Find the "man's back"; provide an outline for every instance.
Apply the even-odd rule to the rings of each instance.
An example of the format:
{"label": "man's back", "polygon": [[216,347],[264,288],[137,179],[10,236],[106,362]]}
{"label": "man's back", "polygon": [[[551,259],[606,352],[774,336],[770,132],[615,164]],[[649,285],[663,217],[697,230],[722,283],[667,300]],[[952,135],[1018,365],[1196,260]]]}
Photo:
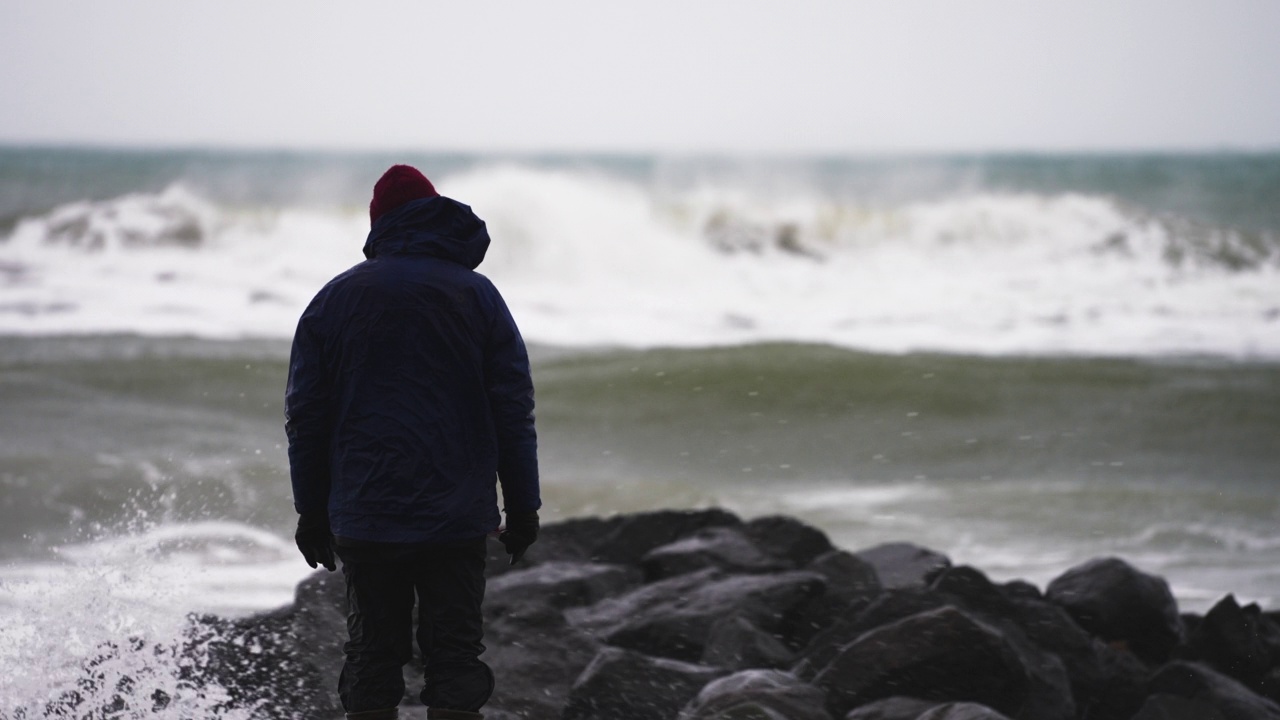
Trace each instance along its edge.
{"label": "man's back", "polygon": [[[286,397],[292,426],[299,411],[327,415],[329,472],[328,511],[334,534],[343,539],[371,542],[422,543],[478,537],[499,525],[495,484],[500,454],[522,461],[509,466],[503,487],[517,492],[537,479],[533,458],[532,389],[524,346],[497,289],[467,264],[481,260],[489,239],[482,222],[464,205],[439,197],[408,204],[372,234],[365,251],[371,258],[340,275],[322,289],[300,320],[291,366],[291,385]],[[291,452],[305,454],[305,442],[291,442]],[[498,451],[502,440],[515,443],[505,454]]]}
{"label": "man's back", "polygon": [[487,535],[500,526],[495,481],[501,484],[508,525],[498,538],[515,564],[538,537],[540,499],[530,371],[526,348],[499,292],[475,270],[490,243],[484,223],[466,206],[438,195],[428,179],[411,166],[395,165],[375,184],[364,261],[321,288],[300,319],[294,340],[286,392],[286,424],[295,507],[300,516],[295,539],[307,563],[333,570],[339,557],[347,587],[349,636],[338,691],[349,720],[394,720],[406,687],[401,668],[410,660],[416,602],[417,637],[425,669],[421,699],[431,719],[475,720],[494,690],[494,674],[481,659]]}

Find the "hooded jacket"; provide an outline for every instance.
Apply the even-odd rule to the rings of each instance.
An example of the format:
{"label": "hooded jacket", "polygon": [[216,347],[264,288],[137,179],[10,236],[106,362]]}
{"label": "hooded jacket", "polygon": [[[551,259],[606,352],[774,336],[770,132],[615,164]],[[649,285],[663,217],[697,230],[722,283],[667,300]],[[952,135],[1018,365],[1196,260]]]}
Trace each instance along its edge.
{"label": "hooded jacket", "polygon": [[415,200],[384,214],[373,226],[363,250],[367,260],[332,279],[313,299],[298,322],[291,353],[285,411],[295,509],[302,515],[327,516],[333,533],[341,539],[376,543],[436,543],[477,538],[499,528],[496,481],[500,482],[507,512],[528,512],[540,508],[532,382],[526,348],[503,299],[491,281],[473,270],[483,259],[490,240],[484,223],[465,205],[443,196]]}

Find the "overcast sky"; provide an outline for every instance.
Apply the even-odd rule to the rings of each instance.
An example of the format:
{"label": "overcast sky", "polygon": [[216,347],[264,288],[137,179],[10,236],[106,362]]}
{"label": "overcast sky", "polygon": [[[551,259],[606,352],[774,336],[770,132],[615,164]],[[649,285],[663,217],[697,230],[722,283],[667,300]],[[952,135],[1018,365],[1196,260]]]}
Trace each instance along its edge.
{"label": "overcast sky", "polygon": [[336,2],[281,0],[0,0],[0,142],[450,150],[728,152],[733,153],[1280,148],[1280,0],[1037,0],[715,1]]}

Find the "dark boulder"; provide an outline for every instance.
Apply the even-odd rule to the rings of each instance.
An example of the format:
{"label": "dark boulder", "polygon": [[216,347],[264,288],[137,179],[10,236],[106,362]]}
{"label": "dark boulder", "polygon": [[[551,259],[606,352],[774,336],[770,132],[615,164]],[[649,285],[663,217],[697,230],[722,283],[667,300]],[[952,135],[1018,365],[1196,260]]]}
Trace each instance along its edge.
{"label": "dark boulder", "polygon": [[620,594],[640,584],[642,579],[639,571],[632,567],[582,562],[549,561],[528,568],[507,573],[487,581],[484,608],[487,615],[496,615],[520,607],[534,605],[561,609],[569,607],[593,604],[605,598]]}
{"label": "dark boulder", "polygon": [[844,716],[844,720],[916,720],[921,714],[938,706],[940,702],[899,696],[895,696],[871,702],[860,706],[850,711]]}
{"label": "dark boulder", "polygon": [[679,715],[680,720],[832,720],[824,708],[824,695],[822,691],[788,673],[772,670],[747,670],[715,680],[704,687]]}
{"label": "dark boulder", "polygon": [[1007,597],[1019,599],[1038,600],[1043,598],[1041,591],[1033,584],[1024,580],[1013,580],[1003,584],[1002,588],[1004,593]]}
{"label": "dark boulder", "polygon": [[575,680],[598,654],[602,646],[593,638],[567,624],[561,611],[551,607],[531,606],[487,617],[485,639],[488,649],[482,658],[491,666],[496,678],[495,692],[484,714],[491,715],[489,709],[501,709],[529,718],[557,718],[567,702]]}
{"label": "dark boulder", "polygon": [[1015,650],[999,632],[955,607],[944,606],[869,631],[841,649],[831,661],[816,674],[813,683],[827,692],[829,712],[840,717],[855,707],[881,698],[903,696],[940,701],[969,701],[981,703],[1015,716],[1031,700],[1029,674]]}
{"label": "dark boulder", "polygon": [[796,568],[803,567],[818,557],[835,549],[826,534],[815,528],[790,517],[776,515],[752,519],[743,526],[742,531],[754,544],[766,553]]}
{"label": "dark boulder", "polygon": [[816,557],[804,569],[820,574],[827,582],[826,591],[806,603],[796,614],[796,627],[788,629],[787,635],[794,637],[799,645],[807,645],[815,635],[839,621],[862,610],[881,594],[881,589],[876,571],[869,564],[850,553],[839,550],[833,550]]}
{"label": "dark boulder", "polygon": [[1046,598],[1063,607],[1082,628],[1106,641],[1127,649],[1149,664],[1158,665],[1170,659],[1175,648],[1183,641],[1183,628],[1175,601],[1166,581],[1160,577],[1141,572],[1119,558],[1098,558],[1070,569],[1050,583],[1046,590]]}
{"label": "dark boulder", "polygon": [[742,525],[741,519],[729,512],[718,509],[693,511],[658,511],[624,516],[612,527],[598,538],[585,540],[584,544],[588,549],[588,559],[600,562],[636,565],[647,554],[654,549],[692,535],[701,530],[716,527],[737,527]]}
{"label": "dark boulder", "polygon": [[1280,720],[1280,705],[1254,693],[1236,681],[1202,664],[1184,661],[1175,661],[1164,666],[1153,677],[1149,685],[1150,693],[1174,696],[1201,702],[1216,709],[1225,720]]}
{"label": "dark boulder", "polygon": [[856,613],[838,619],[833,623],[822,628],[803,649],[800,660],[792,670],[801,677],[811,679],[835,659],[843,648],[868,632],[918,614],[943,607],[947,603],[943,597],[922,588],[888,590],[877,595],[873,601]]}
{"label": "dark boulder", "polygon": [[708,683],[725,674],[723,670],[669,659],[657,658],[618,648],[604,648],[589,664],[574,683],[561,716],[562,720],[670,720]]}
{"label": "dark boulder", "polygon": [[218,686],[226,693],[225,709],[256,708],[256,715],[266,718],[291,718],[296,713],[322,717],[342,714],[336,690],[338,676],[343,662],[342,645],[346,637],[345,586],[341,576],[320,570],[306,577],[296,588],[294,602],[276,610],[233,620],[209,616],[193,617],[185,639],[184,681],[200,687]]}
{"label": "dark boulder", "polygon": [[714,527],[701,530],[690,536],[652,550],[643,557],[641,563],[646,581],[650,582],[682,574],[710,568],[739,573],[760,573],[777,572],[792,568],[790,564],[762,552],[746,535],[735,528],[723,527]]}
{"label": "dark boulder", "polygon": [[[605,518],[591,517],[575,518],[542,526],[537,542],[529,550],[525,561],[532,566],[548,560],[596,562],[610,564],[637,565],[642,557],[653,549],[691,535],[702,529],[714,527],[738,527],[744,523],[736,515],[720,509],[701,510],[665,510],[612,516]],[[501,544],[490,543],[490,554],[487,571],[491,576],[510,572]]]}
{"label": "dark boulder", "polygon": [[701,663],[733,670],[743,670],[751,668],[782,668],[791,666],[795,659],[795,652],[790,649],[774,634],[763,631],[750,620],[739,615],[730,615],[714,621],[710,629],[701,658]]}
{"label": "dark boulder", "polygon": [[856,553],[857,557],[871,565],[876,570],[881,586],[887,589],[896,589],[925,586],[934,573],[951,565],[950,559],[940,553],[909,543],[885,543]]}
{"label": "dark boulder", "polygon": [[1213,707],[1202,702],[1165,694],[1156,694],[1148,697],[1136,715],[1132,715],[1132,720],[1225,720],[1222,714]]}
{"label": "dark boulder", "polygon": [[704,570],[645,585],[619,597],[607,599],[590,607],[569,609],[568,616],[571,623],[611,644],[654,655],[689,661],[698,661],[705,650],[712,626],[719,619],[735,615],[746,619],[765,632],[772,632],[785,625],[791,613],[807,599],[824,591],[825,581],[814,572],[793,571],[771,575],[722,575],[716,570]]}
{"label": "dark boulder", "polygon": [[1030,670],[1033,683],[1041,688],[1035,695],[1047,698],[1051,704],[1055,695],[1069,695],[1079,712],[1094,720],[1127,720],[1140,705],[1145,694],[1146,667],[1126,653],[1120,653],[1087,634],[1063,608],[1017,587],[1010,593],[1009,586],[994,584],[975,568],[961,566],[944,569],[935,575],[929,589],[1002,630]]}
{"label": "dark boulder", "polygon": [[964,702],[952,702],[937,706],[919,715],[915,720],[1009,720],[1008,717],[986,706],[974,703]]}
{"label": "dark boulder", "polygon": [[1280,659],[1280,629],[1264,616],[1256,603],[1241,607],[1233,595],[1228,595],[1221,600],[1190,630],[1185,654],[1191,659],[1206,663],[1216,670],[1241,682],[1256,692],[1273,699],[1280,698],[1280,690],[1268,675]]}

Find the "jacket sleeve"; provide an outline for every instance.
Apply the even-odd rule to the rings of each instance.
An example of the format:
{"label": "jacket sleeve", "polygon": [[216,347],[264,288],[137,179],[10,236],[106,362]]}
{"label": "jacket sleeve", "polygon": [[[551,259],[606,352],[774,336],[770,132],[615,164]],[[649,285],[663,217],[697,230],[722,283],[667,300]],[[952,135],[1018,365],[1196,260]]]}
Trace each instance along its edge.
{"label": "jacket sleeve", "polygon": [[327,517],[331,480],[330,445],[332,433],[332,412],[331,383],[326,374],[323,341],[316,330],[315,313],[318,302],[314,300],[299,322],[292,345],[285,397],[285,421],[294,505],[298,514],[315,516],[322,514]]}
{"label": "jacket sleeve", "polygon": [[485,374],[489,403],[494,421],[498,447],[498,477],[502,489],[504,509],[508,512],[532,512],[541,507],[534,411],[534,390],[526,347],[507,306],[495,289],[492,293],[494,305],[485,357]]}

